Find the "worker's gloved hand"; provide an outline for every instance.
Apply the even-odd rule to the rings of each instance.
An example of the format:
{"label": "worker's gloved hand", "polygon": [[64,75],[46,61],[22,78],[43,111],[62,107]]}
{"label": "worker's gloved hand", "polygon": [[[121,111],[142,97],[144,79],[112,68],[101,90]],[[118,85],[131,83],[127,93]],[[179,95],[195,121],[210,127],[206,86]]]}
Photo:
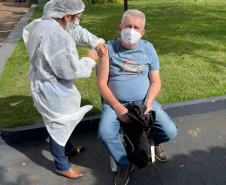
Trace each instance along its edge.
{"label": "worker's gloved hand", "polygon": [[98,58],[98,54],[95,52],[97,51],[91,50],[90,49],[86,57],[88,57],[94,60],[95,62]]}

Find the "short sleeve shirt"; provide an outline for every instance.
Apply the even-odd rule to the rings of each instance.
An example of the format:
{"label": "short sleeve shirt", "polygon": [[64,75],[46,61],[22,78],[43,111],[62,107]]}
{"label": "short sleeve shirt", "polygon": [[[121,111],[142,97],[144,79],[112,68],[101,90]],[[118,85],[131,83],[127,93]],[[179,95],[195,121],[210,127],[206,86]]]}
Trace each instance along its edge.
{"label": "short sleeve shirt", "polygon": [[125,102],[139,101],[144,99],[148,91],[150,84],[149,75],[148,77],[149,71],[159,70],[159,62],[156,51],[151,43],[147,41],[140,39],[136,48],[127,50],[120,45],[120,38],[108,41],[107,45],[109,54],[110,67],[108,85],[114,95],[118,101]]}

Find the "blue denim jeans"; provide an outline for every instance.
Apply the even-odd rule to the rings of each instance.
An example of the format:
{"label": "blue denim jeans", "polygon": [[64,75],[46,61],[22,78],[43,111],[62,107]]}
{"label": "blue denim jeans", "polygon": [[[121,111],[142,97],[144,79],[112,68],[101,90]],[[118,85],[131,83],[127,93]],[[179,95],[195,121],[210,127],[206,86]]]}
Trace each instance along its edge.
{"label": "blue denim jeans", "polygon": [[65,147],[62,146],[58,144],[53,140],[51,136],[49,136],[50,150],[51,153],[54,159],[56,170],[58,172],[64,172],[69,170],[72,166],[69,162],[67,156],[65,156],[65,153],[67,153],[73,150],[74,146],[71,141],[67,141]]}
{"label": "blue denim jeans", "polygon": [[[104,101],[102,105],[102,109],[101,118],[99,123],[99,127],[98,134],[103,144],[113,158],[116,164],[119,168],[124,169],[128,168],[128,167],[132,164],[128,161],[126,152],[122,143],[120,139],[119,131],[120,129],[120,121],[116,114],[114,110],[109,104]],[[165,142],[166,142],[173,138],[177,135],[177,127],[173,121],[172,121],[168,115],[162,108],[160,104],[156,101],[154,101],[152,105],[153,110],[156,111],[156,119],[154,127],[153,136],[155,146],[158,146]],[[141,101],[137,101],[136,104],[143,104],[143,102]],[[129,103],[121,103],[125,106]]]}

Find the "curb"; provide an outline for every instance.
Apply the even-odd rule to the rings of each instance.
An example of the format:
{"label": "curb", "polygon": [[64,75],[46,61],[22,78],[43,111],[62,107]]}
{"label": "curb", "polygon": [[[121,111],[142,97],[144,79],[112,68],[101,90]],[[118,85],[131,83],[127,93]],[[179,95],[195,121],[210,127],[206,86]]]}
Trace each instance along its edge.
{"label": "curb", "polygon": [[221,95],[223,96],[220,96],[204,98],[197,99],[186,101],[171,103],[162,104],[163,109],[169,114],[171,118],[175,118],[180,117],[193,115],[198,114],[204,114],[218,111],[225,110],[226,108],[226,95]]}
{"label": "curb", "polygon": [[[0,145],[5,144],[12,144],[21,143],[25,142],[38,140],[45,139],[48,137],[48,133],[44,124],[45,123],[38,123],[34,124],[10,128],[6,128],[2,130],[0,130]],[[82,121],[77,125],[72,134],[92,132],[96,132],[97,131],[100,115],[96,115],[94,116],[84,117]]]}
{"label": "curb", "polygon": [[[188,101],[163,104],[162,103],[162,108],[168,113],[171,118],[175,118],[194,115],[199,114],[204,114],[213,113],[217,111],[226,110],[226,95],[221,96],[206,98],[197,99]],[[47,139],[48,135],[47,131],[43,123],[34,124],[23,126],[11,128],[6,128],[0,131],[0,145],[5,144],[13,144],[31,141],[42,139]],[[100,114],[97,115],[84,117],[83,119],[77,126],[73,132],[72,135],[74,134],[92,132],[97,132],[100,118]]]}

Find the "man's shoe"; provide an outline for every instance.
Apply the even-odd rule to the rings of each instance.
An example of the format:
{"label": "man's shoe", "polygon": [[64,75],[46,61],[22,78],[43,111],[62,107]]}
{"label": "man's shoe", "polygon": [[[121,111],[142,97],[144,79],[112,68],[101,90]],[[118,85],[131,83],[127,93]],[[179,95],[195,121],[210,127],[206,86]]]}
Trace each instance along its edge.
{"label": "man's shoe", "polygon": [[74,155],[72,154],[77,154],[81,152],[85,149],[83,146],[74,146],[73,150],[65,154],[67,156]]}
{"label": "man's shoe", "polygon": [[160,161],[167,161],[168,158],[167,155],[162,146],[157,146],[159,147],[155,147],[155,157]]}
{"label": "man's shoe", "polygon": [[73,179],[82,177],[84,174],[83,172],[73,167],[71,169],[65,172],[57,172],[58,175],[61,175],[66,177],[71,178]]}
{"label": "man's shoe", "polygon": [[129,181],[129,176],[132,171],[134,167],[134,164],[132,164],[129,168],[122,170],[124,169],[119,169],[119,171],[117,175],[116,176],[115,181],[115,185],[127,185],[127,184]]}

